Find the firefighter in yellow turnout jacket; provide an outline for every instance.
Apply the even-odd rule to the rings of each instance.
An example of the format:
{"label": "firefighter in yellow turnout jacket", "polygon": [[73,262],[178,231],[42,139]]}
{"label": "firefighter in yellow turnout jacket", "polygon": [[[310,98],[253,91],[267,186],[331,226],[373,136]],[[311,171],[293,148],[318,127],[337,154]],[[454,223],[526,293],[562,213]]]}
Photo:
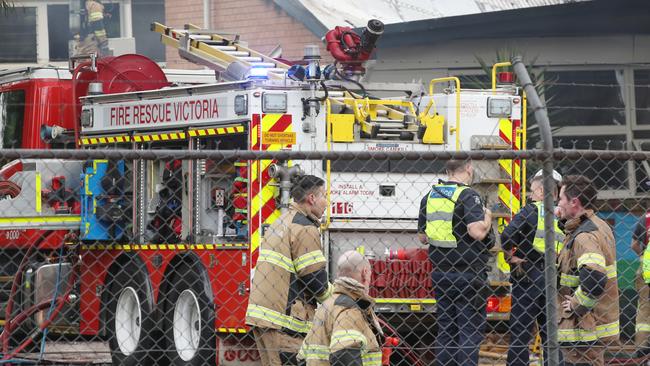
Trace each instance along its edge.
{"label": "firefighter in yellow turnout jacket", "polygon": [[604,365],[604,347],[619,340],[619,299],[616,275],[616,255],[615,240],[611,229],[608,224],[594,214],[592,206],[596,198],[597,192],[591,181],[583,176],[567,176],[563,181],[558,204],[560,217],[566,220],[564,245],[558,257],[559,287],[559,322],[558,339],[567,365]]}
{"label": "firefighter in yellow turnout jacket", "polygon": [[343,254],[338,263],[338,277],[334,284],[333,296],[323,303],[316,313],[313,326],[307,335],[300,351],[298,358],[306,361],[307,366],[380,366],[382,362],[382,354],[380,346],[383,342],[383,334],[373,310],[374,300],[369,297],[368,292],[371,276],[371,269],[369,261],[356,251],[350,251]]}
{"label": "firefighter in yellow turnout jacket", "polygon": [[107,54],[108,41],[104,23],[104,6],[97,0],[87,0],[85,5],[87,13],[87,21],[90,32],[94,35],[97,43],[98,49],[103,55]]}
{"label": "firefighter in yellow turnout jacket", "polygon": [[246,323],[251,325],[263,365],[293,365],[297,363],[296,355],[304,336],[310,328],[317,301],[321,302],[328,298],[332,289],[326,273],[326,261],[321,248],[319,222],[327,205],[324,181],[318,177],[307,175],[299,178],[292,188],[291,192],[294,202],[288,211],[279,218],[267,229],[260,248],[260,252],[251,285],[251,289],[246,316]]}

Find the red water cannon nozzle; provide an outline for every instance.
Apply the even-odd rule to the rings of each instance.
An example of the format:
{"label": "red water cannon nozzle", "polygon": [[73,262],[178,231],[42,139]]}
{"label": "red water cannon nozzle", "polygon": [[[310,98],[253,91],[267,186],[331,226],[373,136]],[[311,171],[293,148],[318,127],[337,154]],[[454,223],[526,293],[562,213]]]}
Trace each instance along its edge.
{"label": "red water cannon nozzle", "polygon": [[384,25],[380,20],[372,19],[368,23],[361,36],[354,32],[352,28],[346,27],[338,26],[328,32],[325,36],[328,51],[330,52],[334,59],[343,65],[345,69],[355,71],[363,71],[361,64],[369,59],[379,37],[383,34],[384,29]]}

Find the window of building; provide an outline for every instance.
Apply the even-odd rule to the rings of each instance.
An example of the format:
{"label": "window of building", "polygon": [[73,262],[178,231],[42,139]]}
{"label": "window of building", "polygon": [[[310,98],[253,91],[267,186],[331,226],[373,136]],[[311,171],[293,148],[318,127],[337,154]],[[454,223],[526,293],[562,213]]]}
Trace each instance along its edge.
{"label": "window of building", "polygon": [[49,57],[50,61],[66,61],[69,57],[69,41],[71,38],[69,23],[69,5],[47,5],[48,27],[49,49]]}
{"label": "window of building", "polygon": [[650,70],[647,69],[643,70],[634,70],[635,92],[636,123],[639,125],[650,125]]}
{"label": "window of building", "polygon": [[488,75],[482,74],[478,74],[476,75],[464,75],[458,76],[460,83],[462,89],[491,89],[491,79]]}
{"label": "window of building", "polygon": [[113,2],[103,2],[105,9],[104,23],[108,38],[117,38],[121,37],[121,29],[120,8],[120,4]]}
{"label": "window of building", "polygon": [[[607,161],[602,161],[581,159],[562,162],[558,164],[561,175],[574,174],[584,175],[592,179],[599,190],[624,190],[628,189],[628,165],[626,161],[611,160]],[[554,144],[556,148],[567,149],[596,150],[628,150],[629,148],[626,143],[626,137],[622,135],[620,136],[563,136],[554,138]]]}
{"label": "window of building", "polygon": [[23,125],[25,109],[25,90],[14,90],[9,92],[0,93],[0,130],[2,138],[2,145],[0,148],[20,148],[22,143],[22,136],[21,134]]}
{"label": "window of building", "polygon": [[0,33],[3,37],[2,46],[0,49],[0,62],[36,62],[37,58],[36,25],[36,7],[15,7],[0,11]]}
{"label": "window of building", "polygon": [[[49,53],[49,61],[67,61],[69,57],[69,42],[73,36],[70,31],[69,20],[70,14],[68,4],[47,5],[48,29]],[[121,36],[120,25],[120,5],[116,3],[104,2],[105,9],[104,24],[108,38],[117,38]],[[85,29],[82,33],[87,31]]]}
{"label": "window of building", "polygon": [[570,126],[617,125],[625,125],[625,106],[623,98],[623,70],[581,70],[579,71],[562,71],[552,72],[548,71],[544,73],[544,94],[551,123],[553,127]]}

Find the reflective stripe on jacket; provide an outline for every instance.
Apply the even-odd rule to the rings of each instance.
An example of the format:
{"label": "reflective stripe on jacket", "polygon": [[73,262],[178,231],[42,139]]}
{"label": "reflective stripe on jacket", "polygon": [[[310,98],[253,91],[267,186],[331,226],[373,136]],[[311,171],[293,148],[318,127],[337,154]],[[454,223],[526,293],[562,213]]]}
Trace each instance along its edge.
{"label": "reflective stripe on jacket", "polygon": [[[540,202],[534,202],[534,204],[537,208],[538,212],[537,226],[535,236],[533,242],[533,247],[537,252],[541,253],[545,253],[545,236],[544,213],[544,207],[543,202],[539,201]],[[556,253],[559,253],[563,245],[564,238],[565,236],[561,229],[559,228],[557,219],[554,219],[554,227],[555,237]]]}
{"label": "reflective stripe on jacket", "polygon": [[427,200],[426,209],[426,225],[425,232],[428,238],[428,242],[431,246],[445,248],[456,248],[457,244],[456,239],[453,234],[453,229],[452,222],[455,205],[461,193],[469,187],[464,186],[448,185],[435,185],[432,189]]}
{"label": "reflective stripe on jacket", "polygon": [[104,7],[102,4],[95,1],[87,1],[86,4],[86,8],[88,15],[88,20],[89,22],[93,22],[101,20],[103,20]]}

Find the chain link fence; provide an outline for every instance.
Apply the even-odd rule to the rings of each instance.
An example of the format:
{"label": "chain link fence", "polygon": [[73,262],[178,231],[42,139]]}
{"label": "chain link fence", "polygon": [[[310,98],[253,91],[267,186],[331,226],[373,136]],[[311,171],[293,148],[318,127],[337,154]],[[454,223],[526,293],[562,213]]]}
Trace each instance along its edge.
{"label": "chain link fence", "polygon": [[[559,359],[599,364],[600,351],[606,364],[643,364],[650,328],[648,288],[641,275],[640,259],[647,240],[647,194],[620,194],[607,189],[609,180],[622,178],[615,166],[644,169],[650,154],[620,151],[512,151],[328,153],[158,150],[134,151],[97,149],[75,151],[3,150],[2,158],[11,162],[2,169],[1,286],[3,363],[256,364],[273,352],[258,352],[253,333],[280,356],[294,358],[306,330],[300,325],[315,321],[299,357],[311,362],[359,348],[366,365],[388,362],[392,365],[539,364],[559,349]],[[558,210],[539,203],[543,180],[533,176],[547,162],[563,177],[582,173],[594,183],[597,195],[586,203],[573,191],[567,193],[546,173],[547,195],[559,194]],[[291,187],[302,186],[299,177],[310,174],[327,181],[320,192],[306,187],[301,201]],[[254,331],[281,328],[288,339],[272,333],[270,338]],[[310,232],[318,232],[317,252],[309,248]],[[556,308],[555,322],[546,333],[549,310]],[[554,223],[546,229],[538,213],[544,211]],[[369,260],[367,273],[350,250]],[[546,262],[544,244],[558,260]],[[543,276],[551,271],[557,272],[550,284]],[[328,272],[325,283],[317,275],[322,268]],[[579,226],[582,237],[572,240]],[[559,297],[545,295],[555,288]],[[360,289],[367,279],[368,293]],[[374,306],[363,305],[372,296]]]}

